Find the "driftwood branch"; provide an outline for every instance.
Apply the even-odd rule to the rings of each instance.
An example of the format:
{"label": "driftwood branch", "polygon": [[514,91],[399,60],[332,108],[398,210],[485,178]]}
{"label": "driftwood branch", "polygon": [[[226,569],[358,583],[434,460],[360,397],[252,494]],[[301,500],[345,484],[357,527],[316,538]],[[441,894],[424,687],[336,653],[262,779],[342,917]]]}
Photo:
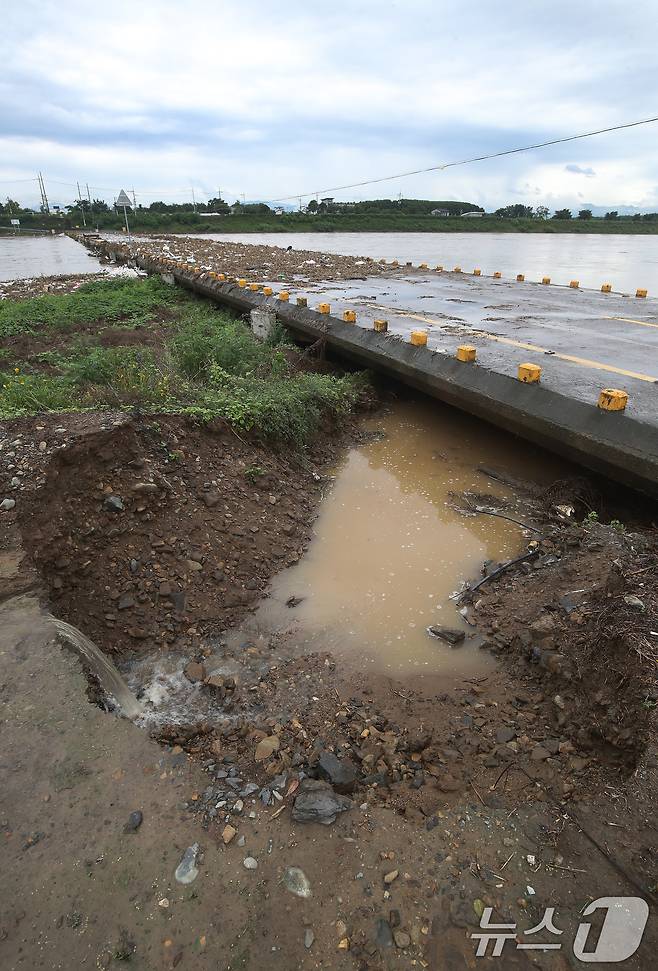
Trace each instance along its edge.
{"label": "driftwood branch", "polygon": [[539,554],[539,550],[531,550],[518,557],[511,560],[507,561],[476,583],[465,588],[456,599],[459,601],[465,597],[471,595],[486,583],[496,578],[516,565],[528,561],[535,559]]}

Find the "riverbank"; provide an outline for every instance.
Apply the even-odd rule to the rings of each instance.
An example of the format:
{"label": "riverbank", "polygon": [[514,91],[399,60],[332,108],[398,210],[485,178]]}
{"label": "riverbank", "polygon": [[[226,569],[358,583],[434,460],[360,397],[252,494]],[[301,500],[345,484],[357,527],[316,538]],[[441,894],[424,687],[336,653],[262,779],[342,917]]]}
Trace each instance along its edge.
{"label": "riverbank", "polygon": [[[407,233],[504,233],[596,235],[620,234],[631,235],[654,235],[658,233],[658,219],[635,218],[631,217],[578,219],[501,218],[490,216],[476,218],[421,215],[373,214],[369,215],[285,213],[281,215],[229,216],[170,215],[148,214],[138,210],[129,217],[131,231],[138,233],[354,233],[358,232]],[[21,215],[21,222],[25,227],[62,232],[73,229],[84,230],[79,218]],[[125,232],[124,215],[104,214],[88,220],[87,227],[107,232]]]}

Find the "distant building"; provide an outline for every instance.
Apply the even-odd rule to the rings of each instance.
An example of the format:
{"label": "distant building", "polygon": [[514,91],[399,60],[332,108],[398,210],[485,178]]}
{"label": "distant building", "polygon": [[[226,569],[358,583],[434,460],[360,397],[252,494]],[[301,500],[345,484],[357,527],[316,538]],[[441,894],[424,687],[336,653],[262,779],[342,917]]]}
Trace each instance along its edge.
{"label": "distant building", "polygon": [[320,200],[320,203],[325,205],[328,206],[333,204],[334,202],[334,197],[325,197]]}
{"label": "distant building", "polygon": [[431,215],[433,216],[448,217],[450,214],[449,210],[445,209],[435,209],[431,211]]}
{"label": "distant building", "polygon": [[472,211],[466,212],[461,214],[462,218],[480,218],[484,216],[484,213],[479,211]]}

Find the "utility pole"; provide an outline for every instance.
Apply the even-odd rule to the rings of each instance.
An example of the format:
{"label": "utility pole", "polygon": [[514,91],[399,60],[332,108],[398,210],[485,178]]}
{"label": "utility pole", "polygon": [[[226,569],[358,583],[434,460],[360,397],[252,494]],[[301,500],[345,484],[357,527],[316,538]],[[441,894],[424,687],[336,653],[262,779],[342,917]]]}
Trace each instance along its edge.
{"label": "utility pole", "polygon": [[83,225],[86,229],[86,221],[84,207],[82,204],[83,202],[81,195],[80,184],[78,180],[77,184],[78,194],[78,198],[77,200],[80,206],[82,214]]}
{"label": "utility pole", "polygon": [[137,208],[136,200],[134,187],[133,187],[131,192],[133,201],[133,212],[134,214]]}
{"label": "utility pole", "polygon": [[38,180],[40,189],[42,204],[42,211],[48,214],[50,213],[48,201],[46,193],[45,185],[41,171],[38,174]]}
{"label": "utility pole", "polygon": [[197,212],[194,187],[192,184],[191,188],[193,204],[193,209],[195,216]]}

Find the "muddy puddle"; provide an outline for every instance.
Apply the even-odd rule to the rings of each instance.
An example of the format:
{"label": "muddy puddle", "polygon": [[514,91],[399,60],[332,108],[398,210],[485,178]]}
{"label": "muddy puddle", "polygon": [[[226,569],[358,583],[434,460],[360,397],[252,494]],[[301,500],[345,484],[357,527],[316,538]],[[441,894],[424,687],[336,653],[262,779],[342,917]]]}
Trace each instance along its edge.
{"label": "muddy puddle", "polygon": [[[321,504],[309,548],[298,563],[274,577],[268,594],[241,626],[204,645],[206,674],[234,680],[241,688],[239,705],[190,681],[183,671],[190,658],[173,651],[129,661],[123,669],[129,685],[144,704],[146,723],[186,721],[192,715],[209,719],[238,717],[256,702],[257,684],[272,667],[301,654],[330,652],[345,672],[382,674],[397,678],[431,677],[449,686],[456,679],[487,676],[497,664],[489,652],[481,648],[484,639],[464,620],[451,596],[465,582],[480,578],[483,562],[509,559],[524,550],[531,535],[512,522],[468,511],[467,504],[504,508],[505,513],[523,519],[514,490],[478,470],[481,465],[516,480],[547,483],[564,474],[564,466],[542,452],[436,402],[421,399],[398,402],[367,422],[366,443],[350,448],[334,471]],[[456,648],[427,634],[428,626],[437,625],[464,630],[465,640]]]}
{"label": "muddy puddle", "polygon": [[[335,478],[322,503],[310,547],[299,563],[274,578],[269,599],[264,600],[245,626],[228,637],[235,647],[276,631],[307,651],[329,651],[356,670],[364,667],[398,676],[423,673],[460,677],[485,674],[495,663],[479,646],[481,641],[460,615],[450,596],[464,581],[478,578],[484,561],[508,559],[522,550],[529,539],[518,525],[485,515],[465,515],[457,495],[469,491],[481,497],[503,498],[514,504],[514,491],[477,470],[480,465],[494,467],[517,479],[547,482],[558,476],[557,462],[499,432],[435,402],[415,401],[400,403],[368,423],[376,440],[351,449],[335,473]],[[457,649],[427,635],[427,627],[436,624],[465,630],[466,640]]]}

